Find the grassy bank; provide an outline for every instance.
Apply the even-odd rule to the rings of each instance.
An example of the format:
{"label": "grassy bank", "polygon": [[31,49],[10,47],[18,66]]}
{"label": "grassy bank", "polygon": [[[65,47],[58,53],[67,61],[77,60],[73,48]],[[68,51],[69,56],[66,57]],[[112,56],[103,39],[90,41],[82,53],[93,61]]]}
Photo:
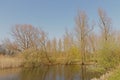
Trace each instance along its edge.
{"label": "grassy bank", "polygon": [[115,66],[117,67],[110,70],[111,71],[106,71],[105,73],[98,78],[94,78],[90,80],[120,80],[120,66]]}
{"label": "grassy bank", "polygon": [[120,80],[120,67],[116,68],[118,69],[115,69],[107,80]]}

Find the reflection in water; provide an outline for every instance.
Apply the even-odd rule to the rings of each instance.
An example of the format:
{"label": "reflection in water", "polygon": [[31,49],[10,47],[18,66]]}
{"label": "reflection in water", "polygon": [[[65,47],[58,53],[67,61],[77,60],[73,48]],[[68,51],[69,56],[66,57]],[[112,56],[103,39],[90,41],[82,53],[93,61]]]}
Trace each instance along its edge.
{"label": "reflection in water", "polygon": [[[86,76],[87,78],[86,71],[86,66],[82,65],[81,68],[81,76],[82,80],[85,80]],[[86,78],[86,80],[87,80],[87,79]]]}
{"label": "reflection in water", "polygon": [[8,69],[6,70],[0,70],[0,80],[20,80],[19,74],[20,70],[21,69]]}
{"label": "reflection in water", "polygon": [[12,75],[4,76],[0,76],[0,80],[20,80],[19,76],[16,74],[10,74]]}
{"label": "reflection in water", "polygon": [[[83,65],[83,66],[78,65],[74,65],[62,66],[56,65],[58,66],[42,66],[38,68],[30,69],[32,68],[28,69],[30,68],[25,68],[16,72],[15,72],[12,70],[6,71],[0,70],[0,80],[89,80],[94,77],[95,77],[95,74],[97,73],[91,72],[88,68],[90,67],[88,66]],[[3,72],[7,72],[4,74],[3,76]],[[8,72],[13,72],[9,74]]]}

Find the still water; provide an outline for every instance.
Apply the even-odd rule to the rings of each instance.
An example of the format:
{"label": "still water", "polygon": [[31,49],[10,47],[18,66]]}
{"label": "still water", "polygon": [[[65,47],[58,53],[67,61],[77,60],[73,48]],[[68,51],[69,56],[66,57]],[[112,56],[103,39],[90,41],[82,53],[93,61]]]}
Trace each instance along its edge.
{"label": "still water", "polygon": [[99,76],[101,74],[91,71],[89,68],[89,66],[72,65],[62,66],[58,65],[56,66],[41,66],[38,68],[31,68],[15,69],[10,69],[0,70],[0,80],[90,80],[91,78]]}

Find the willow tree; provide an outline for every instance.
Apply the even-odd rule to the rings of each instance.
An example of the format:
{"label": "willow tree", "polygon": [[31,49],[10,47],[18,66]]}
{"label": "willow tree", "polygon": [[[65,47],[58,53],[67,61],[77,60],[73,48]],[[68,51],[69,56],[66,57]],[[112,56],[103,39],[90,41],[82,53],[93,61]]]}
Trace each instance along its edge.
{"label": "willow tree", "polygon": [[84,11],[80,11],[82,12],[79,12],[76,18],[76,28],[75,26],[77,41],[78,39],[80,46],[79,44],[80,48],[80,52],[82,57],[82,64],[84,64],[86,60],[86,54],[87,42],[87,38],[89,34],[93,29],[93,25],[91,28],[88,24],[88,19],[86,13]]}

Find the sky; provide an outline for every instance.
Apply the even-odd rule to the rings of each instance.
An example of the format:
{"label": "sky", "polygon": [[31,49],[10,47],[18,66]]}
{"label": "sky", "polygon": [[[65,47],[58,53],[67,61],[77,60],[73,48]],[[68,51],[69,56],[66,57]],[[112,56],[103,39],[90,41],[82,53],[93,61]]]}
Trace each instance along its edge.
{"label": "sky", "polygon": [[2,40],[5,38],[11,38],[10,34],[11,28],[17,24],[31,24],[36,27],[40,27],[41,28],[49,34],[50,38],[58,37],[56,38],[58,38],[62,37],[65,32],[66,27],[69,30],[73,30],[75,26],[75,18],[79,10],[84,10],[88,16],[88,18],[91,22],[93,21],[97,23],[98,23],[98,8],[101,8],[105,10],[108,16],[112,19],[113,27],[117,29],[120,29],[119,24],[120,26],[120,0],[0,0],[0,40]]}

